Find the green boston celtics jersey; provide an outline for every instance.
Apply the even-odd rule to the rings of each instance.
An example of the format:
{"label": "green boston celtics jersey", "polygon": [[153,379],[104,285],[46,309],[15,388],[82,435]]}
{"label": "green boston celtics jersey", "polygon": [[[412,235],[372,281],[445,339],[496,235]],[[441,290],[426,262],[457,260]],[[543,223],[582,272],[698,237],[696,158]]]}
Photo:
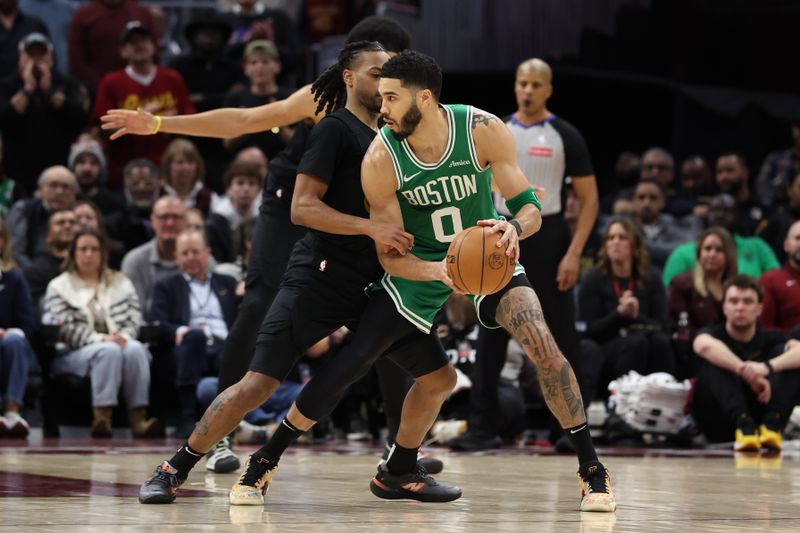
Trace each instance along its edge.
{"label": "green boston celtics jersey", "polygon": [[[484,219],[498,218],[492,199],[491,182],[491,169],[482,167],[478,160],[472,136],[473,107],[465,105],[443,105],[448,122],[449,134],[445,151],[438,162],[430,164],[421,161],[413,152],[406,140],[398,141],[386,126],[381,129],[378,135],[391,156],[395,172],[397,191],[405,231],[414,235],[414,245],[410,252],[424,261],[439,261],[445,257],[450,243],[458,233]],[[451,289],[439,281],[419,282],[384,274],[377,289],[385,289],[393,299],[398,311],[421,330],[429,333],[434,318],[450,294]],[[472,297],[477,306],[482,297]]]}

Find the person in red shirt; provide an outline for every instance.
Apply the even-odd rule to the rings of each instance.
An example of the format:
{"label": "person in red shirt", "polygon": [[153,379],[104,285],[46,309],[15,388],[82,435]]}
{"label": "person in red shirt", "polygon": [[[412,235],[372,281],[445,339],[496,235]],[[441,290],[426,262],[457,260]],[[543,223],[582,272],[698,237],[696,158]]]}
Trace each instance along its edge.
{"label": "person in red shirt", "polygon": [[[104,77],[99,85],[91,118],[95,121],[108,110],[113,108],[142,109],[157,116],[191,114],[196,111],[181,75],[177,71],[156,65],[154,61],[156,45],[150,30],[139,21],[131,21],[122,32],[121,56],[128,62],[124,69],[111,72]],[[147,136],[131,136],[109,145],[109,163],[108,182],[110,187],[118,189],[122,187],[122,170],[128,161],[138,158],[147,158],[159,165],[163,153],[172,138],[168,135],[159,134]]]}
{"label": "person in red shirt", "polygon": [[149,27],[153,27],[153,21],[149,9],[138,4],[136,0],[91,0],[77,10],[70,22],[68,33],[69,69],[90,91],[94,95],[103,76],[109,72],[123,68],[126,62],[118,53],[119,35],[129,21],[138,20]]}
{"label": "person in red shirt", "polygon": [[783,267],[762,274],[761,282],[765,290],[764,299],[764,308],[761,317],[761,326],[766,329],[778,330],[785,333],[800,325],[800,219],[790,226],[784,241],[784,249],[787,254],[787,260]]}

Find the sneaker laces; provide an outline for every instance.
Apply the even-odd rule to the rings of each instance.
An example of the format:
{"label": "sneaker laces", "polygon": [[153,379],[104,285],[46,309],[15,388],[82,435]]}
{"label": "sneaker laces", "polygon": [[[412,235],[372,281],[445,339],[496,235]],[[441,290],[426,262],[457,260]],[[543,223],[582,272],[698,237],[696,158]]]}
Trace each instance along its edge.
{"label": "sneaker laces", "polygon": [[277,464],[265,458],[264,457],[263,462],[253,461],[252,456],[248,462],[245,472],[240,476],[239,485],[247,486],[260,487],[263,483],[263,479],[269,471],[277,466]]}
{"label": "sneaker laces", "polygon": [[144,484],[148,485],[159,482],[164,483],[169,486],[178,486],[182,480],[179,480],[177,470],[173,468],[165,461],[155,469],[154,475]]}
{"label": "sneaker laces", "polygon": [[212,455],[216,454],[223,451],[231,451],[230,436],[225,436],[220,441],[216,443],[212,450]]}

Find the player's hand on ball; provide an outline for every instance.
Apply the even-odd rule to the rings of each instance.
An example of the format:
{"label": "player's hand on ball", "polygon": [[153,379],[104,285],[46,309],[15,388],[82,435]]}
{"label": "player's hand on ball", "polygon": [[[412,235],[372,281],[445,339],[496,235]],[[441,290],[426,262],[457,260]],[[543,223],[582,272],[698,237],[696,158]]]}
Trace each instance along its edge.
{"label": "player's hand on ball", "polygon": [[445,284],[452,289],[454,293],[459,294],[465,294],[456,287],[448,272],[446,261],[446,259],[438,262],[438,269],[437,273],[439,276],[438,280]]}
{"label": "player's hand on ball", "polygon": [[379,244],[383,246],[384,253],[388,253],[392,250],[396,250],[399,254],[404,255],[414,245],[414,236],[396,225],[370,221],[370,232],[369,236]]}
{"label": "player's hand on ball", "polygon": [[141,110],[112,109],[107,111],[101,118],[101,129],[106,130],[115,130],[110,137],[111,141],[127,134],[146,135],[150,135],[156,127],[157,122],[155,116],[151,113]]}
{"label": "player's hand on ball", "polygon": [[519,257],[519,239],[517,233],[516,228],[508,222],[492,219],[478,221],[477,225],[482,226],[489,227],[489,233],[498,233],[503,236],[497,242],[496,246],[501,247],[505,246],[506,250],[506,254],[511,262],[516,262]]}

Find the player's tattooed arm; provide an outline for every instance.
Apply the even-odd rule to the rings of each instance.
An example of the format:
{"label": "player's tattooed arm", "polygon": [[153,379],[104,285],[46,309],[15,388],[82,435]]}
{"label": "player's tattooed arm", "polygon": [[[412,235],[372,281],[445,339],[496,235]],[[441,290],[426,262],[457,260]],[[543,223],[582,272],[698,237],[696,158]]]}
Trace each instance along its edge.
{"label": "player's tattooed arm", "polygon": [[474,129],[479,125],[488,126],[492,123],[503,124],[499,118],[492,114],[478,109],[474,109],[473,112],[471,128]]}
{"label": "player's tattooed arm", "polygon": [[545,320],[538,298],[531,288],[519,287],[511,290],[502,297],[496,313],[496,321],[517,340],[536,367],[537,375],[541,390],[548,407],[564,428],[578,426],[586,422],[582,399],[575,375],[570,365],[558,348]]}

